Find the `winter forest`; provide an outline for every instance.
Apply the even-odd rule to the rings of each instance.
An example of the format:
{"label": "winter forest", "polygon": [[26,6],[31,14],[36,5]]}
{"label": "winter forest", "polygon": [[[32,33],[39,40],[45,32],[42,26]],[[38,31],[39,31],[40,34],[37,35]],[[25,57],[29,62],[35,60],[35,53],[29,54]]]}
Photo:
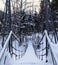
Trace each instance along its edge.
{"label": "winter forest", "polygon": [[0,0],[0,65],[58,65],[58,50],[57,52],[58,48],[58,0]]}

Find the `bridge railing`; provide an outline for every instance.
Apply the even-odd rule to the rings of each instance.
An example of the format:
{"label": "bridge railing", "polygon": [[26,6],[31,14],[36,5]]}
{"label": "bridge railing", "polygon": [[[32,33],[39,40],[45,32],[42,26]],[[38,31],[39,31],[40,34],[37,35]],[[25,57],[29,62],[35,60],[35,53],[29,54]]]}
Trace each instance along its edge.
{"label": "bridge railing", "polygon": [[[33,45],[34,47],[35,53],[37,57],[41,60],[44,60],[44,57],[46,57],[46,41],[45,43],[46,39],[45,33],[44,31],[43,34],[40,35],[42,35],[39,41],[34,43],[37,43],[37,45]],[[44,40],[44,42],[42,41]],[[45,38],[45,39],[44,39],[44,38]]]}
{"label": "bridge railing", "polygon": [[[10,31],[9,35],[5,43],[3,48],[2,49],[0,53],[0,65],[2,65],[4,62],[5,56],[4,58],[6,49],[8,47],[9,41],[12,35],[12,31]],[[3,59],[3,63],[2,61]]]}
{"label": "bridge railing", "polygon": [[[53,63],[53,65],[58,65],[58,61],[57,57],[53,48],[53,44],[57,45],[50,39],[50,38],[47,32],[47,30],[45,30],[42,36],[42,37],[38,43],[37,41],[38,44],[36,45],[40,45],[37,47],[40,47],[36,49],[38,50],[35,49],[35,53],[39,59],[44,60],[45,57],[45,61],[48,62],[49,61],[48,57],[48,53],[50,52],[52,60],[51,63]],[[44,39],[45,43],[41,41]],[[43,43],[45,46],[43,48]],[[45,40],[44,38],[45,36]],[[51,51],[49,51],[49,50],[50,50]]]}
{"label": "bridge railing", "polygon": [[53,43],[50,39],[48,35],[47,30],[45,30],[45,33],[47,41],[46,40],[48,47],[49,45],[50,52],[52,57],[53,65],[58,65],[58,60],[55,52],[53,48]]}
{"label": "bridge railing", "polygon": [[[45,29],[43,37],[45,36],[46,36],[46,47],[43,49],[39,51],[47,50],[46,51],[46,53],[42,55],[39,55],[43,57],[45,54],[46,58],[46,62],[48,59],[47,60],[48,52],[48,46],[50,50],[50,52],[52,57],[53,65],[58,65],[58,60],[53,49],[52,45],[53,43],[50,39],[46,30]],[[11,31],[10,31],[9,35],[2,49],[0,53],[0,65],[5,65],[5,53],[8,51],[9,51],[9,46],[8,48],[9,42],[11,39],[12,35],[15,37],[18,42],[19,42],[19,40],[17,36]],[[17,51],[19,52],[21,51],[11,46],[11,48],[12,48]],[[13,52],[12,50],[12,53],[9,54],[13,54],[16,56],[21,56],[14,53]],[[43,38],[42,38],[40,41],[42,41]],[[25,51],[26,51],[26,50],[25,49]],[[10,52],[11,52],[11,51],[10,50]],[[3,60],[3,63],[2,61]],[[1,64],[2,63],[4,64]],[[3,58],[3,57],[4,57],[4,58]]]}
{"label": "bridge railing", "polygon": [[[18,50],[17,47],[14,47],[13,44],[16,45],[14,44],[18,44],[17,43],[13,43],[14,40],[11,39],[15,38],[16,41],[17,39],[17,41],[19,45],[20,48],[20,41],[18,37],[11,31],[10,31],[9,35],[6,40],[4,45],[0,53],[0,65],[5,65],[6,59],[6,52],[10,52],[9,53],[12,58],[14,55],[16,60],[17,56],[19,59],[22,54],[23,56],[26,50],[27,46],[23,44],[24,48],[25,49],[23,53],[22,52],[19,48]],[[16,53],[18,52],[18,55]],[[14,36],[13,38],[11,37]],[[15,52],[16,50],[17,52]]]}

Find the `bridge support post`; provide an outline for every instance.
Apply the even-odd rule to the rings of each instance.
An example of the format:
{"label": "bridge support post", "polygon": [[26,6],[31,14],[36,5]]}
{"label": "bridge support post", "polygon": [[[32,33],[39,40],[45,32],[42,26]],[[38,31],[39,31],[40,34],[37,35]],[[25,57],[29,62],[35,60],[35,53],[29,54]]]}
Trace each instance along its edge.
{"label": "bridge support post", "polygon": [[48,45],[47,36],[46,39],[46,62],[48,62],[47,55],[48,57]]}
{"label": "bridge support post", "polygon": [[11,38],[9,42],[9,51],[12,57],[12,50],[13,52],[12,45],[12,35]]}

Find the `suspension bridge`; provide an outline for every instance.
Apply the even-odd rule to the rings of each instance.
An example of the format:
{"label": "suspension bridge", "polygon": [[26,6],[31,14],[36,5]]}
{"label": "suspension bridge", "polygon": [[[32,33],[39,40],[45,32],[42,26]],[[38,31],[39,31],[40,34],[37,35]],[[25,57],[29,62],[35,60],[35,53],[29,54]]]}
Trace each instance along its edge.
{"label": "suspension bridge", "polygon": [[[0,65],[58,65],[58,51],[57,53],[58,45],[58,9],[54,10],[56,8],[52,8],[53,6],[51,4],[50,0],[43,0],[39,1],[41,5],[40,6],[40,7],[42,10],[41,9],[39,13],[37,12],[39,9],[38,7],[39,5],[35,4],[37,5],[34,5],[34,0],[33,1],[33,2],[27,2],[27,0],[24,1],[20,0],[22,1],[17,0],[13,1],[14,0],[6,0],[5,2],[5,6],[4,11],[1,15],[0,20]],[[38,4],[38,1],[37,2]],[[52,11],[53,10],[55,11]]]}

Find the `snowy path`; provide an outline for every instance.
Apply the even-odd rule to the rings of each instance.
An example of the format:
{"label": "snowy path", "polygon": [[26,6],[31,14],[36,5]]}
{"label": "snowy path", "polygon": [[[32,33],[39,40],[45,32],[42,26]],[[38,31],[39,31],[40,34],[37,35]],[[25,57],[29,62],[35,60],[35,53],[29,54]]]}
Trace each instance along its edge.
{"label": "snowy path", "polygon": [[[21,58],[17,60],[11,59],[7,60],[6,64],[4,65],[53,65],[49,62],[47,63],[43,61],[39,60],[35,54],[32,44],[32,41],[29,41],[28,43],[28,47],[24,56]],[[9,60],[10,60],[10,61],[9,62]]]}
{"label": "snowy path", "polygon": [[32,44],[32,42],[30,40],[28,43],[28,47],[25,54],[21,59],[17,60],[13,60],[12,64],[15,65],[44,65],[44,62],[38,59],[36,55],[35,54]]}
{"label": "snowy path", "polygon": [[[33,48],[33,44],[32,46],[33,41],[31,40],[29,40],[27,44],[28,44],[28,48],[27,48],[26,52],[22,58],[15,60],[13,58],[12,59],[8,53],[6,53],[7,57],[6,55],[7,58],[5,64],[6,65],[53,65],[52,59],[51,56],[50,49],[49,51],[48,58],[47,56],[48,62],[47,63],[42,60],[43,61],[39,60],[39,57],[38,59]],[[49,41],[52,51],[57,61],[58,64],[58,54],[57,50],[58,48],[58,44],[53,44]],[[45,47],[46,43],[45,44],[46,40],[45,42],[45,36],[42,42],[44,42],[44,46],[42,47]],[[2,64],[0,65],[5,65],[3,64]],[[16,42],[15,41],[15,43],[16,43]],[[22,48],[21,47],[21,49],[22,49]],[[24,50],[24,49],[23,48],[23,50]],[[45,52],[45,51],[44,50],[44,52]],[[44,59],[45,59],[45,58],[44,57]],[[4,63],[4,62],[3,61],[3,63]]]}

